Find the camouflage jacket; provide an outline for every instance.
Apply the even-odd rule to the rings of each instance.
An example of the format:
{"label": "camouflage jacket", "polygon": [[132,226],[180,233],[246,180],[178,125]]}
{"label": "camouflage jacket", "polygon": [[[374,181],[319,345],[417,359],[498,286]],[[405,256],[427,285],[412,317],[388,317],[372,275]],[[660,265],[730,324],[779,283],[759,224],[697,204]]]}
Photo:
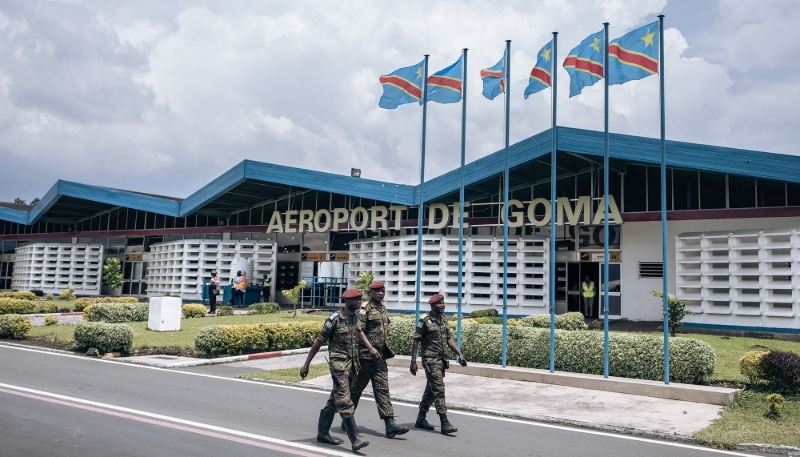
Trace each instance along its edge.
{"label": "camouflage jacket", "polygon": [[359,340],[358,336],[359,332],[363,327],[363,321],[359,316],[358,311],[353,317],[353,323],[349,322],[347,317],[340,310],[330,315],[326,320],[323,327],[316,339],[323,344],[327,342],[331,359],[358,359]]}
{"label": "camouflage jacket", "polygon": [[[388,335],[389,319],[388,312],[384,306],[377,307],[370,300],[367,303],[363,304],[358,312],[359,316],[363,323],[363,330],[370,343],[377,351],[381,352],[383,348],[388,346],[387,339]],[[371,358],[368,349],[360,344],[360,354],[362,358]]]}
{"label": "camouflage jacket", "polygon": [[414,340],[419,341],[421,355],[423,358],[436,358],[447,359],[446,351],[449,347],[447,343],[451,336],[450,330],[447,324],[448,321],[446,316],[442,315],[439,321],[426,314],[420,317],[415,329]]}

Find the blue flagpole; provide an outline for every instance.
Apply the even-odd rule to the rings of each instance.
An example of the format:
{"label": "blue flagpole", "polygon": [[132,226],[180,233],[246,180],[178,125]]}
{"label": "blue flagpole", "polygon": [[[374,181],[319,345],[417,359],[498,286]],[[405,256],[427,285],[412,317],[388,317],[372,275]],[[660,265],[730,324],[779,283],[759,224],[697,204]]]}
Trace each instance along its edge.
{"label": "blue flagpole", "polygon": [[511,40],[506,40],[506,52],[504,62],[505,104],[505,133],[504,186],[503,214],[504,224],[503,228],[504,240],[503,284],[503,306],[502,329],[502,367],[506,368],[507,362],[507,324],[508,280],[508,228],[509,224],[508,217],[509,177],[509,125],[510,103],[510,50]]}
{"label": "blue flagpole", "polygon": [[557,280],[556,275],[556,264],[555,260],[556,246],[555,238],[556,230],[556,220],[554,208],[556,208],[556,169],[557,147],[557,122],[556,118],[557,94],[557,38],[558,32],[553,32],[553,38],[551,56],[551,73],[552,83],[551,87],[552,107],[551,138],[551,219],[550,250],[550,345],[550,372],[554,372],[555,366],[555,304],[556,284]]}
{"label": "blue flagpole", "polygon": [[464,231],[464,178],[465,156],[466,109],[467,83],[467,56],[468,48],[462,49],[462,79],[461,83],[462,91],[462,120],[461,143],[461,160],[460,179],[459,202],[459,241],[458,274],[458,307],[457,330],[457,347],[461,349],[462,333],[463,271],[463,253]]}
{"label": "blue flagpole", "polygon": [[425,155],[426,131],[427,95],[428,65],[429,54],[424,56],[422,91],[422,119],[421,142],[420,182],[418,213],[418,230],[417,251],[416,274],[416,307],[415,322],[419,322],[421,291],[421,275],[422,253],[422,243],[424,208],[424,197],[423,193],[424,183]]}
{"label": "blue flagpole", "polygon": [[608,378],[609,374],[609,349],[608,310],[609,292],[608,287],[609,265],[609,206],[608,202],[609,198],[609,138],[608,115],[608,90],[609,86],[607,74],[608,64],[608,29],[609,23],[604,22],[604,39],[605,43],[603,71],[604,75],[604,153],[603,163],[604,183],[604,253],[603,276],[603,294],[604,330],[604,378]]}
{"label": "blue flagpole", "polygon": [[664,15],[659,15],[659,69],[660,91],[660,109],[661,123],[660,127],[661,177],[661,203],[662,247],[663,271],[663,317],[664,321],[663,325],[664,331],[664,378],[665,384],[669,384],[670,374],[669,340],[668,317],[668,273],[669,273],[667,252],[668,248],[667,239],[667,215],[666,156],[665,133],[665,109],[664,86],[664,42],[663,25]]}

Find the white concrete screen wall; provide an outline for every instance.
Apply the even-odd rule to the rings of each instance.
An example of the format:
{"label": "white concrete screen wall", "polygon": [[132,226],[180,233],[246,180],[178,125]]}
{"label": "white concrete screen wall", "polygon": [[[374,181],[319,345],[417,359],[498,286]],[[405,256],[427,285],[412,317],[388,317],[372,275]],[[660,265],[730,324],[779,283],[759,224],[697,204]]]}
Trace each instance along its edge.
{"label": "white concrete screen wall", "polygon": [[78,244],[36,243],[20,247],[15,250],[15,259],[12,281],[12,288],[21,291],[40,290],[46,293],[59,294],[63,289],[72,288],[79,295],[99,295],[102,281],[102,266],[104,250],[101,244]]}

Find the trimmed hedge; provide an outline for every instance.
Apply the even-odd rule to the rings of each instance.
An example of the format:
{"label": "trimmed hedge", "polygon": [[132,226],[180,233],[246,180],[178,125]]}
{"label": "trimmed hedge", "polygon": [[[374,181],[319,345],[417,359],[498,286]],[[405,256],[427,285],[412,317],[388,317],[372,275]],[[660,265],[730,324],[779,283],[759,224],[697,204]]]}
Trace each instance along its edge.
{"label": "trimmed hedge", "polygon": [[247,311],[248,315],[280,313],[280,305],[277,303],[266,302],[268,303],[255,303],[248,306]]}
{"label": "trimmed hedge", "polygon": [[239,325],[218,325],[202,328],[195,339],[195,348],[210,355],[217,354],[239,354],[278,350],[298,349],[312,346],[323,325],[323,322],[299,322],[297,323],[282,323]]}
{"label": "trimmed hedge", "polygon": [[[656,380],[663,380],[663,339],[655,336],[618,333],[611,333],[609,344],[609,371],[611,376]],[[570,372],[593,374],[603,374],[603,334],[598,332],[581,332],[556,330],[556,370]],[[689,338],[673,337],[670,341],[670,381],[685,383],[702,383],[712,375],[715,359],[713,348],[705,342]],[[520,326],[508,326],[507,365],[544,369],[549,369],[549,330]],[[462,327],[462,351],[468,361],[493,364],[501,364],[502,326],[468,323]],[[388,337],[392,351],[409,356],[414,328],[414,319],[393,319],[390,323]]]}
{"label": "trimmed hedge", "polygon": [[188,318],[205,317],[206,313],[206,309],[204,305],[196,304],[188,304],[182,306],[182,310],[183,318]]}
{"label": "trimmed hedge", "polygon": [[147,321],[149,316],[149,303],[95,303],[85,307],[83,317],[85,321],[94,322],[103,322],[110,323],[140,321]]}
{"label": "trimmed hedge", "polygon": [[[567,330],[584,330],[588,329],[583,314],[578,312],[569,312],[564,314],[556,315],[555,325],[556,329]],[[550,314],[536,314],[534,315],[527,316],[521,319],[522,325],[537,328],[550,328]]]}
{"label": "trimmed hedge", "polygon": [[48,313],[54,313],[58,311],[58,306],[54,303],[27,300],[26,299],[0,298],[0,315],[9,314],[25,314]]}
{"label": "trimmed hedge", "polygon": [[57,316],[51,315],[47,315],[44,319],[45,325],[48,326],[56,325],[59,323],[59,319]]}
{"label": "trimmed hedge", "polygon": [[22,300],[30,300],[32,301],[37,299],[36,295],[32,292],[2,292],[0,295],[0,299],[4,298],[8,298]]}
{"label": "trimmed hedge", "polygon": [[7,338],[20,339],[24,338],[26,334],[32,327],[32,323],[28,317],[15,314],[10,314],[8,315],[0,315],[0,337]]}
{"label": "trimmed hedge", "polygon": [[770,382],[779,384],[791,389],[800,388],[800,355],[790,351],[771,350],[761,357],[761,367],[763,371],[763,378]]}
{"label": "trimmed hedge", "polygon": [[82,322],[77,324],[74,333],[74,339],[77,346],[83,349],[95,348],[104,353],[118,351],[124,353],[130,352],[133,342],[134,333],[131,327],[125,324],[114,324],[102,322]]}
{"label": "trimmed hedge", "polygon": [[475,318],[486,317],[495,318],[499,316],[498,310],[491,308],[485,309],[474,311],[469,314],[469,318]]}
{"label": "trimmed hedge", "polygon": [[77,297],[76,296],[73,288],[62,289],[59,295],[59,299],[64,300],[73,300]]}
{"label": "trimmed hedge", "polygon": [[98,303],[139,303],[138,299],[134,297],[97,297],[91,298],[83,297],[75,300],[73,304],[75,311],[83,311],[88,305]]}
{"label": "trimmed hedge", "polygon": [[747,377],[750,384],[756,384],[763,376],[763,369],[761,365],[763,357],[767,352],[765,351],[751,351],[745,353],[739,360],[739,366],[740,372],[743,376]]}
{"label": "trimmed hedge", "polygon": [[217,311],[216,316],[220,317],[223,316],[232,316],[234,315],[233,308],[232,306],[219,306],[218,308],[217,306]]}

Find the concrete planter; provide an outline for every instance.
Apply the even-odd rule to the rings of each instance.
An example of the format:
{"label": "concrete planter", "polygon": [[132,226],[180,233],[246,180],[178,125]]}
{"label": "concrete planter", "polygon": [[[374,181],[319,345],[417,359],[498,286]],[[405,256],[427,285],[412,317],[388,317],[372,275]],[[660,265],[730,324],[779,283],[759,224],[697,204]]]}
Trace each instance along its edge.
{"label": "concrete planter", "polygon": [[182,299],[178,297],[152,297],[150,299],[148,325],[148,329],[156,331],[179,331],[180,329],[182,314]]}

